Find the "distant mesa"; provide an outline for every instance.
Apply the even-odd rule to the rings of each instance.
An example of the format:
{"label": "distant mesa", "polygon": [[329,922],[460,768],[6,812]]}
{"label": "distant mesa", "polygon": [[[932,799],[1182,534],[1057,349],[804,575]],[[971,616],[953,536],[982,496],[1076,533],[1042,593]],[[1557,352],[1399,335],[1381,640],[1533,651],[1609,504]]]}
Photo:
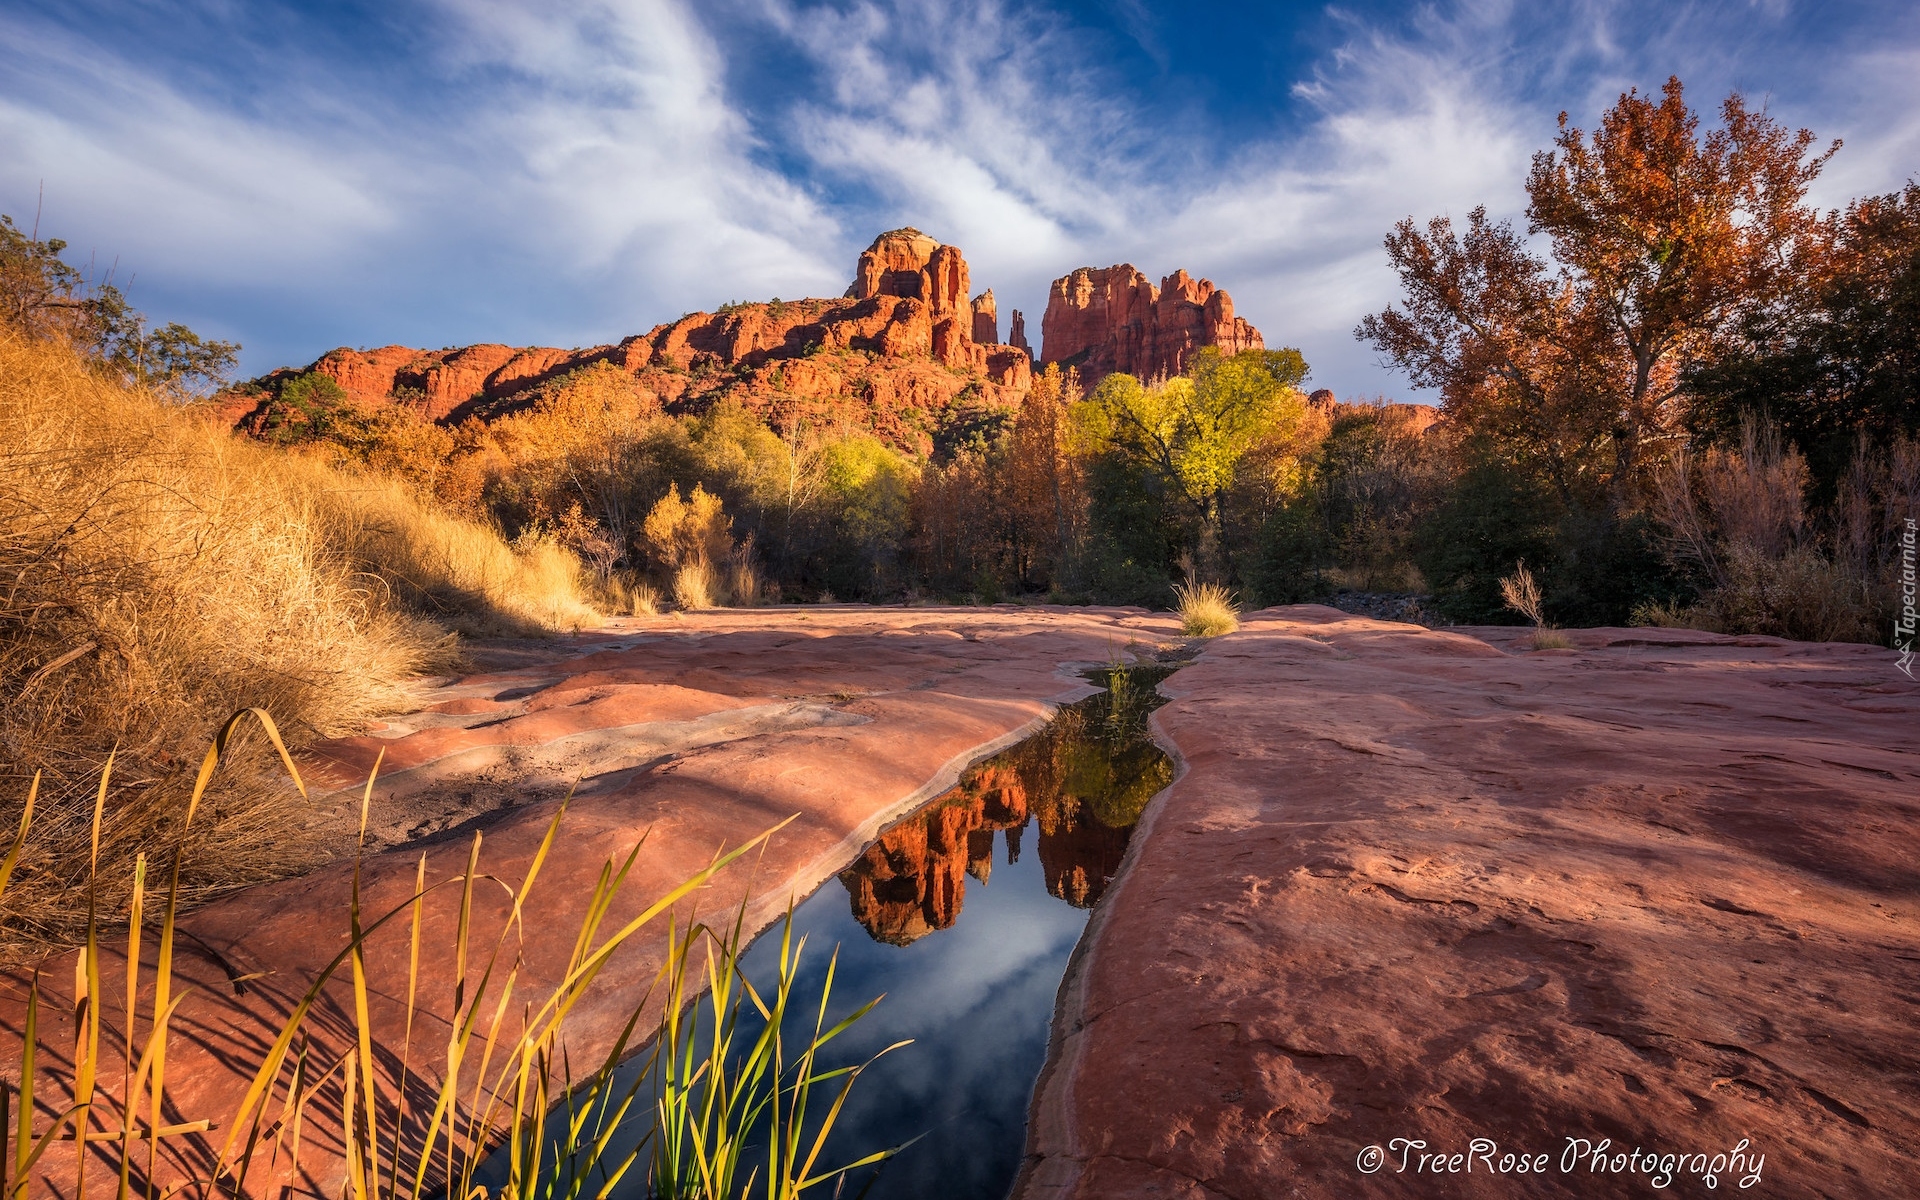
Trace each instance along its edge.
{"label": "distant mesa", "polygon": [[1311,392],[1307,398],[1309,405],[1331,421],[1352,415],[1373,414],[1386,417],[1413,434],[1424,434],[1441,420],[1440,410],[1433,405],[1389,402],[1382,400],[1371,402],[1339,402],[1331,389],[1322,388]]}
{"label": "distant mesa", "polygon": [[1196,351],[1215,345],[1226,355],[1265,347],[1260,332],[1235,313],[1230,295],[1206,279],[1195,281],[1182,269],[1164,278],[1158,288],[1130,263],[1104,268],[1081,268],[1053,281],[1042,323],[1042,363],[1075,366],[1089,388],[1109,373],[1123,372],[1142,378],[1178,376]]}
{"label": "distant mesa", "polygon": [[[261,434],[281,383],[309,371],[330,377],[362,407],[401,406],[442,425],[492,419],[533,405],[542,384],[600,362],[630,374],[669,413],[696,413],[730,400],[777,424],[801,418],[853,423],[908,451],[926,453],[950,409],[1012,409],[1029,388],[1034,361],[1022,312],[1013,309],[1004,344],[993,290],[973,295],[970,269],[960,249],[909,227],[882,233],[858,258],[851,284],[840,298],[729,304],[717,312],[697,312],[613,344],[575,350],[483,344],[432,351],[393,345],[370,350],[335,349],[302,370],[281,369],[222,394],[222,416],[236,428]],[[1198,348],[1215,344],[1228,353],[1263,346],[1259,332],[1234,314],[1228,294],[1179,270],[1155,289],[1133,266],[1082,268],[1054,282],[1043,322],[1044,361],[1076,367],[1088,387],[1113,370],[1147,377],[1178,374]]]}

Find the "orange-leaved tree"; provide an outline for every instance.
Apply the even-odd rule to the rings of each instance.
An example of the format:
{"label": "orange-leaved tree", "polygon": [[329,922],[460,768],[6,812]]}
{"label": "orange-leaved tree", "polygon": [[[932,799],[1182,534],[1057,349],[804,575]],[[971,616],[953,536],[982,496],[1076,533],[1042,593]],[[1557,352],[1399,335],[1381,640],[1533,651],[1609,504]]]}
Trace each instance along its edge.
{"label": "orange-leaved tree", "polygon": [[1601,491],[1616,514],[1636,501],[1653,448],[1679,436],[1684,369],[1712,355],[1743,313],[1789,291],[1820,238],[1817,214],[1804,202],[1807,188],[1840,144],[1815,154],[1810,130],[1791,132],[1735,93],[1721,105],[1721,125],[1703,134],[1674,77],[1657,100],[1633,90],[1622,95],[1589,136],[1561,114],[1554,149],[1536,153],[1528,180],[1528,232],[1549,237],[1553,262],[1540,260],[1511,226],[1473,209],[1463,238],[1441,217],[1421,231],[1409,217],[1385,241],[1405,292],[1405,304],[1365,318],[1356,331],[1423,386],[1436,387],[1457,426],[1537,468],[1566,500]]}

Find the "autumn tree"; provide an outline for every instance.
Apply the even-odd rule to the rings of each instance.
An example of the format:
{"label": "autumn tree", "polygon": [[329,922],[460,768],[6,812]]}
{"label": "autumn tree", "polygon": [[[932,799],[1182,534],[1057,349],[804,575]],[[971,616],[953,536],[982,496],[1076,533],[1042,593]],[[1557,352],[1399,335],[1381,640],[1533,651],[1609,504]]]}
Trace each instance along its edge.
{"label": "autumn tree", "polygon": [[1081,517],[1081,488],[1077,467],[1068,452],[1068,411],[1082,396],[1076,372],[1053,363],[1035,377],[1016,414],[1006,454],[1005,503],[1009,514],[1012,566],[1018,581],[1025,587],[1058,585],[1077,538]]}
{"label": "autumn tree", "polygon": [[1298,350],[1251,351],[1228,357],[1210,347],[1196,355],[1188,375],[1147,384],[1125,374],[1112,374],[1071,410],[1074,438],[1080,450],[1134,476],[1187,521],[1193,532],[1186,538],[1202,572],[1234,580],[1237,576],[1229,535],[1231,491],[1243,459],[1277,429],[1304,419],[1307,405],[1295,386],[1307,376],[1307,367]]}
{"label": "autumn tree", "polygon": [[1690,365],[1713,357],[1746,311],[1794,287],[1798,263],[1817,234],[1817,215],[1803,203],[1806,190],[1839,144],[1815,155],[1810,131],[1790,132],[1734,93],[1721,107],[1722,125],[1703,134],[1674,77],[1658,99],[1629,90],[1589,135],[1562,116],[1554,149],[1536,153],[1528,179],[1528,232],[1548,237],[1553,263],[1538,258],[1511,226],[1474,209],[1462,236],[1442,217],[1419,229],[1410,217],[1398,225],[1385,244],[1406,296],[1403,304],[1365,318],[1356,331],[1422,386],[1439,388],[1450,419],[1539,468],[1565,500],[1597,487],[1616,516],[1635,504],[1650,449],[1678,437],[1684,405],[1682,381]]}
{"label": "autumn tree", "polygon": [[1687,381],[1693,400],[1690,422],[1698,434],[1727,445],[1739,440],[1744,423],[1762,413],[1779,422],[1786,437],[1806,454],[1820,491],[1831,492],[1852,463],[1858,435],[1884,447],[1902,434],[1920,434],[1920,184],[1911,183],[1899,192],[1857,200],[1823,222],[1821,254],[1806,266],[1806,285],[1776,303],[1753,305],[1743,317],[1732,344],[1716,360],[1691,370]]}

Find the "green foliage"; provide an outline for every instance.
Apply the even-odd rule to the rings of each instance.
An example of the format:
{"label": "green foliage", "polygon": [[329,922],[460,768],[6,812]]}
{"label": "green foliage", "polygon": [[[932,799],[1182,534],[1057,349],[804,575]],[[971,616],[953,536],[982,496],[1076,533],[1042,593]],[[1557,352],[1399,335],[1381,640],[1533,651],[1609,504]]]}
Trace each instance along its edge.
{"label": "green foliage", "polygon": [[264,426],[268,440],[281,445],[321,441],[342,432],[348,395],[334,379],[318,372],[308,372],[285,381],[268,407]]}
{"label": "green foliage", "polygon": [[1111,453],[1093,458],[1086,471],[1089,534],[1085,566],[1088,583],[1095,595],[1112,602],[1153,606],[1164,602],[1167,582],[1175,574],[1175,562],[1184,547],[1196,539],[1182,511],[1171,507],[1158,477],[1122,455]]}
{"label": "green foliage", "polygon": [[72,334],[90,323],[85,277],[60,258],[68,244],[59,239],[38,240],[19,230],[10,216],[0,214],[0,316],[10,326],[37,337]]}
{"label": "green foliage", "polygon": [[[1507,464],[1483,458],[1471,464],[1451,485],[1441,505],[1416,529],[1413,547],[1417,564],[1433,589],[1440,612],[1457,623],[1506,624],[1514,621],[1501,596],[1498,582],[1522,560],[1538,565],[1556,561],[1555,528],[1561,513],[1550,489]],[[1551,573],[1544,572],[1550,588],[1556,581]]]}
{"label": "green foliage", "polygon": [[105,346],[104,361],[136,384],[168,386],[194,394],[205,394],[224,385],[237,365],[238,344],[204,339],[180,323],[170,323],[151,333],[145,331],[144,318],[134,314],[120,318]]}
{"label": "green foliage", "polygon": [[1653,520],[1645,512],[1618,517],[1603,510],[1577,508],[1564,515],[1555,530],[1560,554],[1555,582],[1545,598],[1546,613],[1554,624],[1576,627],[1628,625],[1635,608],[1650,601],[1670,603],[1687,599],[1693,592],[1664,549],[1662,537]]}
{"label": "green foliage", "polygon": [[854,435],[829,444],[823,456],[821,508],[836,552],[829,558],[826,583],[839,595],[879,596],[902,581],[900,554],[906,538],[912,491],[919,472],[913,462],[870,435]]}
{"label": "green foliage", "polygon": [[1328,541],[1316,496],[1277,508],[1262,526],[1256,558],[1250,573],[1250,582],[1260,603],[1268,605],[1302,603],[1316,598],[1326,591],[1324,568],[1327,564]]}
{"label": "green foliage", "polygon": [[1185,528],[1174,533],[1211,569],[1233,577],[1228,496],[1246,456],[1259,444],[1300,425],[1306,414],[1305,400],[1293,386],[1305,377],[1306,366],[1297,350],[1249,352],[1226,358],[1210,347],[1196,355],[1189,375],[1148,385],[1126,374],[1111,375],[1069,412],[1074,445],[1084,454],[1111,460],[1175,510],[1183,510]]}
{"label": "green foliage", "polygon": [[148,333],[145,316],[132,308],[121,291],[109,281],[91,282],[60,258],[67,244],[59,239],[40,240],[20,231],[10,216],[0,215],[0,320],[32,337],[65,339],[122,380],[142,386],[158,386],[189,394],[201,394],[226,384],[237,364],[239,344],[205,339],[177,322]]}

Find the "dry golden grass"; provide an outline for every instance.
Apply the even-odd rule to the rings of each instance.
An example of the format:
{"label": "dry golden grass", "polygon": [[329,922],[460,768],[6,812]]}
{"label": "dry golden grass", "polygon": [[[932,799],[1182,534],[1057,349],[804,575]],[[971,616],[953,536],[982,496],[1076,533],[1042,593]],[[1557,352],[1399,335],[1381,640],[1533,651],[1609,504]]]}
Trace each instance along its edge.
{"label": "dry golden grass", "polygon": [[728,563],[728,589],[734,605],[740,607],[755,607],[761,602],[762,586],[758,572],[749,555],[736,554]]}
{"label": "dry golden grass", "polygon": [[649,616],[658,614],[662,598],[658,590],[644,579],[625,573],[610,573],[606,580],[595,585],[596,604],[604,611],[618,615]]}
{"label": "dry golden grass", "polygon": [[689,610],[701,610],[715,607],[720,603],[718,574],[705,558],[695,558],[678,567],[674,574],[673,584],[675,600],[679,607]]}
{"label": "dry golden grass", "polygon": [[244,734],[189,836],[180,832],[180,810],[195,767],[179,751],[204,742],[229,712],[254,706],[271,712],[294,742],[352,731],[403,701],[406,679],[449,658],[451,637],[401,602],[460,604],[506,626],[554,628],[591,614],[578,599],[577,570],[558,551],[518,555],[488,530],[427,511],[399,485],[368,483],[230,436],[162,398],[113,385],[65,348],[0,332],[0,687],[0,824],[16,822],[33,772],[44,772],[36,830],[0,907],[0,953],[73,936],[82,919],[95,779],[110,750],[119,751],[100,831],[100,878],[128,881],[135,855],[189,850],[183,900],[307,868],[325,853],[295,793],[270,774],[263,740]]}
{"label": "dry golden grass", "polygon": [[525,540],[510,546],[495,529],[427,506],[400,480],[345,474],[308,459],[277,457],[272,462],[286,484],[310,496],[311,518],[322,541],[360,570],[379,577],[410,609],[427,613],[456,629],[474,634],[533,634],[576,630],[596,626],[601,616],[589,601],[581,564],[574,554],[551,540]]}
{"label": "dry golden grass", "polygon": [[1187,584],[1174,587],[1178,603],[1177,611],[1181,617],[1183,634],[1190,637],[1213,637],[1233,632],[1239,628],[1239,608],[1233,596],[1221,585],[1208,583]]}

